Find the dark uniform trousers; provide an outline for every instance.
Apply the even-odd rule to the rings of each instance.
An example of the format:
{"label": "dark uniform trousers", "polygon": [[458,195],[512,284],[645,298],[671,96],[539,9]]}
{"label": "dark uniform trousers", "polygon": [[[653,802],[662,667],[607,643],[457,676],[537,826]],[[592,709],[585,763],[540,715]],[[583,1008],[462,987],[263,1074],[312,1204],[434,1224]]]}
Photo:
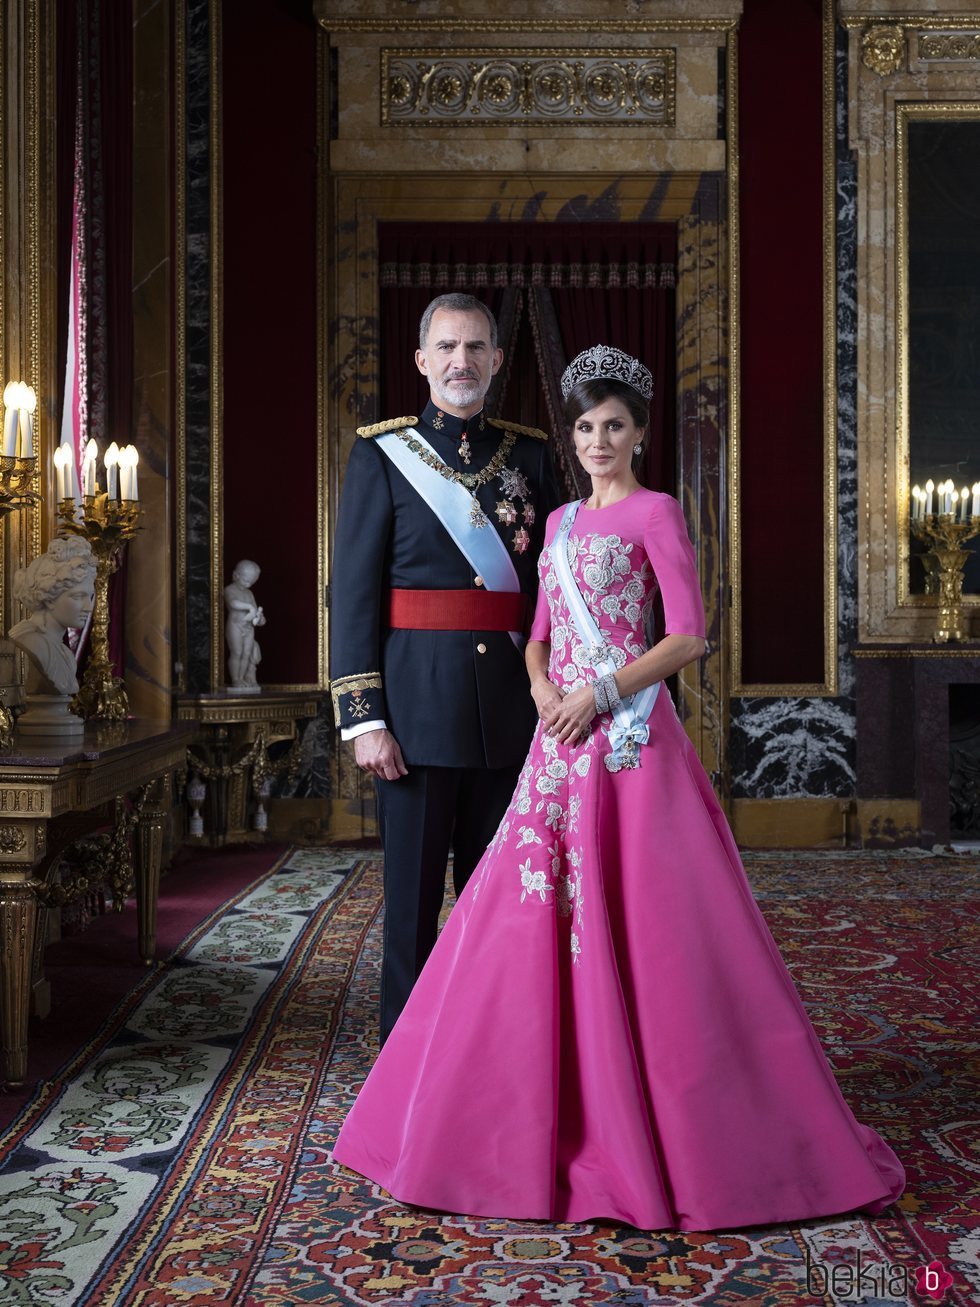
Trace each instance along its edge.
{"label": "dark uniform trousers", "polygon": [[456,768],[409,765],[408,774],[394,781],[376,779],[379,824],[385,853],[384,887],[385,907],[383,958],[380,1001],[380,1040],[382,1044],[393,1027],[436,940],[440,910],[443,904],[447,857],[452,848],[455,895],[460,894],[493,837],[517,784],[521,765],[500,768]]}
{"label": "dark uniform trousers", "polygon": [[[458,894],[491,840],[511,798],[537,720],[523,659],[505,630],[418,629],[393,623],[386,604],[391,591],[479,591],[485,585],[424,499],[369,436],[356,443],[346,470],[334,546],[331,612],[331,687],[341,728],[383,720],[401,747],[408,775],[375,784],[385,857],[385,925],[381,988],[380,1037],[383,1042],[398,1017],[436,939],[449,851],[453,850],[455,886]],[[498,533],[513,563],[522,594],[533,605],[546,518],[560,498],[546,442],[527,428],[508,428],[478,414],[466,426],[473,461],[461,462],[462,420],[438,410],[430,400],[415,426],[450,469],[478,473],[503,449],[500,468],[470,491],[486,518],[478,530]]]}

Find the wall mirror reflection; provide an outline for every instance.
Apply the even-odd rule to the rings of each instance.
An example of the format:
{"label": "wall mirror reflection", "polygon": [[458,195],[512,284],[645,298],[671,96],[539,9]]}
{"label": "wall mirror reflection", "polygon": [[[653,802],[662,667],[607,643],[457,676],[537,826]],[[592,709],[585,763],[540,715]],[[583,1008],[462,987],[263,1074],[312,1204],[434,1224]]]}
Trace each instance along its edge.
{"label": "wall mirror reflection", "polygon": [[[951,480],[958,491],[969,489],[969,512],[977,505],[973,485],[980,481],[980,105],[904,105],[899,115],[900,201],[900,273],[904,274],[904,302],[900,309],[900,360],[904,378],[906,429],[910,487]],[[929,591],[923,544],[913,538],[909,542],[908,589],[913,596]],[[980,536],[963,545],[971,554],[964,571],[964,596],[980,594]]]}

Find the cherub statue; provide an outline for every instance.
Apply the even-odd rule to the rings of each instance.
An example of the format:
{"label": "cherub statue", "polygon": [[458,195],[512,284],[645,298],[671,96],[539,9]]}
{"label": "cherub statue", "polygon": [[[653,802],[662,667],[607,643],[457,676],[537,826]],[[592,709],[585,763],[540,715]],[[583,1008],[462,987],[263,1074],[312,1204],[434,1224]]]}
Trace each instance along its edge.
{"label": "cherub statue", "polygon": [[14,574],[13,595],[32,615],[9,629],[8,636],[27,656],[27,709],[18,722],[18,729],[25,733],[50,734],[75,734],[84,731],[82,720],[69,714],[68,704],[78,689],[75,655],[64,642],[66,628],[84,628],[93,607],[96,561],[87,539],[73,537],[52,539],[46,551]]}
{"label": "cherub statue", "polygon": [[260,649],[255,637],[255,628],[267,624],[262,607],[257,605],[251,588],[259,578],[261,570],[255,562],[242,559],[234,569],[232,582],[225,587],[224,594],[227,612],[225,632],[228,657],[229,682],[232,687],[243,691],[259,691],[255,669],[261,658]]}

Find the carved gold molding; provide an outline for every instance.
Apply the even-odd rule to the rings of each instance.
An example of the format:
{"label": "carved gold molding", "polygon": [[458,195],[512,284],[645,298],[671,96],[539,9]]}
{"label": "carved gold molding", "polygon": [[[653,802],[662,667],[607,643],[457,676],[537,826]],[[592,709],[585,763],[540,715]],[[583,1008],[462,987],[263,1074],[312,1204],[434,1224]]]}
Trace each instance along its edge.
{"label": "carved gold molding", "polygon": [[660,32],[702,33],[735,31],[739,20],[735,17],[659,19],[652,15],[645,19],[476,19],[464,17],[433,18],[363,18],[327,15],[322,12],[323,5],[315,4],[319,25],[328,32],[388,33],[395,31],[410,33],[423,32],[549,33],[628,34]]}
{"label": "carved gold molding", "polygon": [[898,71],[906,61],[907,57],[906,37],[901,26],[894,24],[879,24],[870,27],[864,32],[861,42],[862,60],[867,67],[881,77],[890,75]]}
{"label": "carved gold molding", "polygon": [[403,49],[386,47],[381,50],[381,125],[478,127],[537,124],[582,126],[605,122],[617,126],[673,126],[675,121],[676,55],[673,49],[614,49],[584,50],[580,48],[530,49]]}
{"label": "carved gold molding", "polygon": [[186,84],[187,68],[186,45],[186,0],[174,0],[175,45],[174,54],[174,75],[175,229],[175,405],[176,545],[177,554],[175,586],[177,648],[176,690],[183,693],[187,686],[188,627],[187,616],[187,462],[186,452],[187,430],[186,410],[187,400],[186,206],[187,198],[186,173]]}
{"label": "carved gold molding", "polygon": [[[316,168],[316,266],[317,399],[316,461],[317,465],[317,556],[318,666],[319,684],[325,688],[329,686],[329,612],[328,605],[329,547],[332,519],[330,488],[327,481],[328,475],[336,476],[336,469],[332,469],[327,456],[326,401],[328,341],[326,298],[326,277],[328,219],[327,170],[326,166]],[[329,45],[327,35],[321,28],[316,34],[316,142],[318,159],[328,158],[328,132],[327,113],[330,91]]]}
{"label": "carved gold molding", "polygon": [[865,648],[854,648],[853,653],[854,658],[873,659],[887,658],[914,660],[924,658],[937,658],[970,659],[976,661],[980,656],[980,645],[974,643],[968,647],[954,647],[949,645],[938,647],[918,647],[900,646],[894,649],[883,649],[879,647]]}
{"label": "carved gold molding", "polygon": [[925,61],[973,61],[980,60],[980,30],[965,28],[961,31],[945,33],[924,32],[919,38],[918,47],[918,57]]}
{"label": "carved gold molding", "polygon": [[727,97],[729,160],[729,266],[730,442],[728,541],[732,580],[729,631],[731,695],[749,697],[829,697],[838,694],[837,613],[837,449],[836,288],[835,49],[834,0],[823,0],[822,60],[823,240],[823,385],[824,613],[824,680],[818,683],[746,684],[742,682],[740,482],[739,282],[737,36],[733,31],[728,38],[728,82]]}
{"label": "carved gold molding", "polygon": [[[976,21],[970,21],[973,15],[966,13],[946,15],[920,13],[915,14],[905,13],[887,14],[888,23],[907,29],[934,31],[976,31]],[[882,24],[883,13],[865,12],[840,15],[839,21],[846,29],[850,30]]]}
{"label": "carved gold molding", "polygon": [[2,787],[0,791],[0,812],[15,814],[33,814],[46,813],[48,809],[48,798],[47,791],[41,788],[33,789],[9,787]]}
{"label": "carved gold molding", "polygon": [[224,684],[223,553],[223,287],[222,52],[221,0],[209,0],[210,64],[211,83],[209,104],[210,118],[209,162],[210,168],[210,391],[211,427],[210,460],[211,482],[211,685],[217,687]]}
{"label": "carved gold molding", "polygon": [[[0,60],[5,88],[0,107],[0,257],[3,274],[0,305],[0,385],[13,378],[31,383],[39,398],[35,421],[35,441],[40,471],[39,492],[48,496],[47,471],[56,424],[55,397],[59,391],[56,363],[55,208],[54,161],[55,116],[54,0],[8,0],[0,6]],[[8,587],[14,570],[37,555],[48,535],[48,518],[42,506],[30,506],[4,523],[4,548],[0,554],[0,612],[6,624],[21,614],[11,613]]]}
{"label": "carved gold molding", "polygon": [[0,827],[0,854],[11,855],[25,848],[27,844],[27,837],[22,828],[8,825]]}

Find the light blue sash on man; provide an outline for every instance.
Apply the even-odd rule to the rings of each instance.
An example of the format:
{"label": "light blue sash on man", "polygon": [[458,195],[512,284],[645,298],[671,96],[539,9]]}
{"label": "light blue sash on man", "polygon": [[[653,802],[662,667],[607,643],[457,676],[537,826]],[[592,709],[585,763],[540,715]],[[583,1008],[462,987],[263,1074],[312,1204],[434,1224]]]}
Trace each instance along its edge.
{"label": "light blue sash on man", "polygon": [[[376,442],[435,514],[489,591],[520,592],[520,582],[505,543],[484,513],[476,499],[461,483],[450,480],[421,460],[394,431],[376,437]],[[412,439],[438,459],[438,454],[413,427],[405,429]],[[510,636],[519,652],[524,648],[524,638],[521,632],[510,631]],[[473,521],[474,504],[483,522],[478,527]]]}
{"label": "light blue sash on man", "polygon": [[[615,662],[606,652],[608,646],[581,593],[568,560],[568,537],[582,500],[575,500],[567,504],[552,546],[552,558],[557,578],[579,637],[597,677],[613,674],[617,670]],[[612,772],[639,766],[639,746],[649,742],[649,727],[647,723],[660,689],[660,681],[620,701],[614,710],[609,735],[612,752],[604,759],[606,767]]]}

